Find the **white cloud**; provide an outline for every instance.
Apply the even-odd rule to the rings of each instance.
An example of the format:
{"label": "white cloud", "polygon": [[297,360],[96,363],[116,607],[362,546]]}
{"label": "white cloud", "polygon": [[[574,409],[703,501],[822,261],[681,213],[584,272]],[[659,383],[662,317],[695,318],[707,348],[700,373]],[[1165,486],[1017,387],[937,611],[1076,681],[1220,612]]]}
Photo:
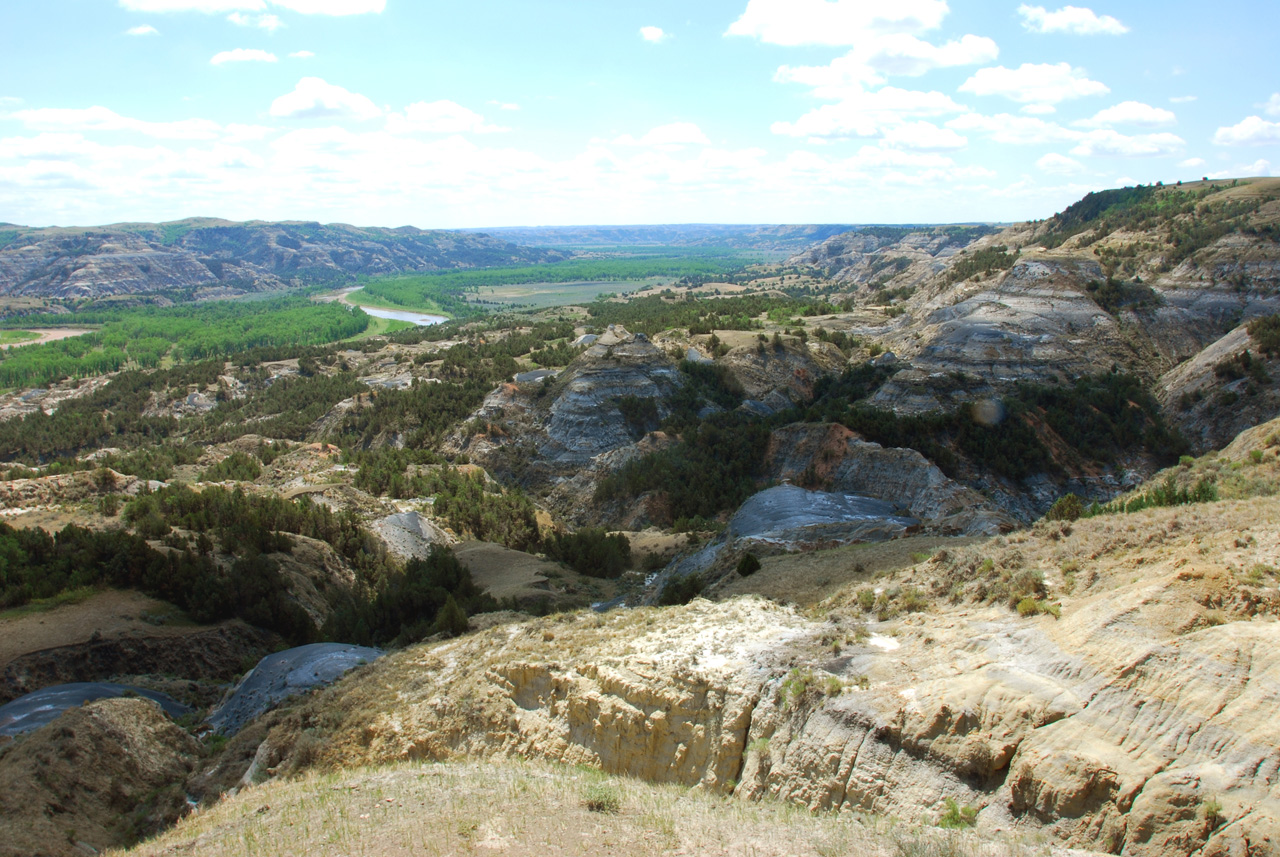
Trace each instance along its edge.
{"label": "white cloud", "polygon": [[673,148],[689,145],[708,146],[712,143],[697,124],[689,122],[676,122],[654,128],[637,140],[630,135],[624,135],[612,141],[617,145],[632,146]]}
{"label": "white cloud", "polygon": [[216,138],[222,129],[220,125],[210,120],[194,119],[160,123],[124,117],[105,107],[96,106],[82,109],[46,108],[19,111],[10,115],[30,128],[37,130],[115,131],[140,133],[151,138],[173,140],[207,140]]}
{"label": "white cloud", "polygon": [[1085,170],[1084,165],[1074,159],[1055,153],[1049,153],[1037,160],[1036,165],[1044,172],[1057,175],[1068,175],[1079,174]]}
{"label": "white cloud", "polygon": [[515,103],[503,102],[496,100],[489,100],[487,103],[500,109],[507,111],[517,111],[521,110],[520,104]]}
{"label": "white cloud", "polygon": [[1170,97],[1169,99],[1170,103],[1179,104],[1195,102],[1198,98],[1196,95],[1187,95],[1185,96],[1178,96]]}
{"label": "white cloud", "polygon": [[969,144],[967,138],[948,128],[941,128],[929,122],[917,121],[887,128],[884,132],[884,143],[889,146],[916,151],[929,151],[936,152],[961,150]]}
{"label": "white cloud", "polygon": [[1081,138],[1082,133],[1039,118],[1001,114],[986,116],[976,113],[969,113],[947,122],[947,127],[960,131],[983,133],[997,143],[1013,145],[1040,145],[1061,142],[1073,142]]}
{"label": "white cloud", "polygon": [[1280,93],[1274,93],[1266,103],[1258,105],[1269,115],[1274,116],[1280,116]]}
{"label": "white cloud", "polygon": [[306,119],[353,119],[363,121],[378,117],[384,112],[365,96],[351,92],[340,86],[330,84],[318,77],[306,77],[301,79],[293,91],[276,99],[271,106],[269,115],[279,118]]}
{"label": "white cloud", "polygon": [[418,132],[442,134],[493,133],[504,132],[510,129],[487,123],[482,115],[450,100],[441,100],[433,102],[417,102],[406,107],[403,114],[392,114],[388,119],[387,130],[393,133],[409,133]]}
{"label": "white cloud", "polygon": [[159,32],[155,27],[148,25],[141,25],[130,28],[126,31],[126,35],[136,36],[159,35]]}
{"label": "white cloud", "polygon": [[1269,122],[1257,116],[1249,116],[1233,127],[1219,127],[1213,138],[1214,143],[1220,145],[1269,145],[1280,144],[1280,122]]}
{"label": "white cloud", "polygon": [[248,49],[238,48],[232,50],[220,52],[211,58],[210,64],[218,66],[228,63],[251,62],[261,62],[274,63],[279,60],[274,54],[258,49]]}
{"label": "white cloud", "polygon": [[893,87],[886,87],[872,92],[854,92],[838,103],[821,106],[800,117],[796,122],[776,122],[770,127],[774,134],[797,137],[870,137],[879,134],[883,128],[900,124],[910,118],[939,116],[964,112],[965,108],[942,93],[905,90]]}
{"label": "white cloud", "polygon": [[219,13],[237,11],[263,11],[266,7],[263,0],[120,0],[120,6],[129,11],[148,12],[172,12],[193,11],[207,13]]}
{"label": "white cloud", "polygon": [[295,59],[305,59],[314,58],[315,56],[314,52],[307,50],[301,50],[290,53],[288,56]]}
{"label": "white cloud", "polygon": [[652,43],[659,43],[670,37],[662,28],[654,26],[644,26],[640,28],[639,32],[643,40]]}
{"label": "white cloud", "polygon": [[872,3],[862,0],[750,0],[745,11],[729,28],[726,34],[753,37],[767,43],[786,46],[815,45],[841,46],[858,44],[873,36],[897,33],[918,33],[938,28],[949,10],[945,0],[899,0],[893,3]]}
{"label": "white cloud", "polygon": [[1071,150],[1071,154],[1079,156],[1112,156],[1135,157],[1164,156],[1177,153],[1185,147],[1185,141],[1178,136],[1168,133],[1127,136],[1109,129],[1092,131],[1082,137],[1077,145]]}
{"label": "white cloud", "polygon": [[1238,165],[1232,168],[1210,173],[1206,177],[1213,180],[1243,177],[1267,177],[1272,175],[1271,163],[1265,159],[1260,159],[1251,164]]}
{"label": "white cloud", "polygon": [[1029,115],[1039,116],[1042,115],[1050,115],[1057,112],[1057,108],[1051,104],[1043,104],[1033,103],[1021,107],[1019,112]]}
{"label": "white cloud", "polygon": [[1113,17],[1108,15],[1099,16],[1088,8],[1067,6],[1054,12],[1049,12],[1043,7],[1023,4],[1017,9],[1023,20],[1023,24],[1026,29],[1039,33],[1052,33],[1059,32],[1080,35],[1120,35],[1128,32],[1129,28]]}
{"label": "white cloud", "polygon": [[[129,11],[148,12],[194,12],[211,13],[253,12],[260,13],[267,11],[267,4],[262,0],[119,0],[121,6]],[[303,14],[315,14],[337,16],[372,13],[380,13],[385,10],[386,0],[271,0],[272,4]]]}
{"label": "white cloud", "polygon": [[23,103],[23,99],[11,96],[0,96],[0,106],[4,106],[17,105]]}
{"label": "white cloud", "polygon": [[1196,157],[1196,158],[1187,159],[1178,163],[1178,166],[1182,168],[1195,168],[1202,167],[1207,163],[1204,159]]}
{"label": "white cloud", "polygon": [[235,12],[227,16],[230,22],[238,26],[260,28],[272,33],[285,26],[284,22],[277,16],[273,14],[266,14],[253,16]]}
{"label": "white cloud", "polygon": [[1153,127],[1176,123],[1176,116],[1170,111],[1134,101],[1126,101],[1097,113],[1092,118],[1080,120],[1072,124],[1081,127],[1108,127],[1124,124]]}
{"label": "white cloud", "polygon": [[1089,79],[1084,71],[1065,62],[1056,64],[1023,64],[1017,70],[1000,66],[981,69],[960,86],[960,91],[980,95],[1000,95],[1018,102],[1044,104],[1055,104],[1075,98],[1106,94],[1111,90],[1103,84]]}
{"label": "white cloud", "polygon": [[357,14],[380,13],[385,10],[386,0],[272,0],[273,4],[304,14],[315,14],[335,16],[344,16]]}

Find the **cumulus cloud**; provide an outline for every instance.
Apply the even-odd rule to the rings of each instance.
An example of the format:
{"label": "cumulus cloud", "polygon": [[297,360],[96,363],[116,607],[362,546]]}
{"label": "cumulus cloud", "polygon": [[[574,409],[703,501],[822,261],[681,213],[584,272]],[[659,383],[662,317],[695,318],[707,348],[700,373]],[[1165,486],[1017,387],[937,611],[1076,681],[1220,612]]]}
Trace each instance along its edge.
{"label": "cumulus cloud", "polygon": [[441,134],[488,133],[506,132],[511,129],[487,123],[482,115],[450,100],[440,100],[433,102],[419,102],[409,105],[402,114],[393,114],[388,118],[387,129],[393,133],[410,133],[417,132]]}
{"label": "cumulus cloud", "polygon": [[1250,116],[1234,126],[1218,128],[1213,138],[1214,144],[1235,146],[1250,145],[1269,145],[1280,144],[1280,122],[1270,122],[1258,116]]}
{"label": "cumulus cloud", "polygon": [[1111,91],[1102,83],[1089,79],[1084,71],[1065,62],[1056,64],[1022,64],[1017,70],[1000,66],[981,69],[960,86],[960,91],[980,95],[1000,95],[1020,103],[1055,104],[1075,98],[1107,94]]}
{"label": "cumulus cloud", "polygon": [[1044,172],[1057,175],[1072,175],[1082,173],[1085,169],[1084,164],[1066,156],[1054,153],[1049,153],[1037,160],[1036,165]]}
{"label": "cumulus cloud", "polygon": [[1080,127],[1108,127],[1125,124],[1152,127],[1174,124],[1177,117],[1170,111],[1135,101],[1127,101],[1103,110],[1089,118],[1072,123]]}
{"label": "cumulus cloud", "polygon": [[159,35],[159,32],[155,27],[148,25],[141,25],[130,28],[126,31],[126,35],[136,36]]}
{"label": "cumulus cloud", "polygon": [[968,139],[949,128],[941,128],[929,122],[917,121],[886,128],[883,136],[885,145],[915,151],[935,152],[954,151],[966,148]]}
{"label": "cumulus cloud", "polygon": [[295,59],[305,59],[314,58],[315,56],[314,52],[307,50],[301,50],[290,53],[288,56]]}
{"label": "cumulus cloud", "polygon": [[120,0],[120,6],[129,11],[148,12],[176,12],[191,11],[207,13],[220,13],[238,11],[263,11],[266,7],[264,0]]}
{"label": "cumulus cloud", "polygon": [[785,46],[815,45],[844,46],[857,44],[873,36],[897,33],[918,33],[938,28],[949,10],[945,0],[900,0],[894,3],[869,3],[864,0],[750,0],[745,11],[729,28],[726,34],[756,38],[767,43]]}
{"label": "cumulus cloud", "polygon": [[1280,116],[1280,93],[1274,93],[1266,103],[1259,105],[1268,115],[1275,116]]}
{"label": "cumulus cloud", "polygon": [[670,37],[662,28],[654,26],[642,26],[639,31],[641,38],[647,42],[654,43],[659,43]]}
{"label": "cumulus cloud", "polygon": [[1076,141],[1082,136],[1081,132],[1071,130],[1039,118],[1002,114],[987,116],[976,113],[969,113],[947,122],[948,127],[960,131],[984,134],[997,143],[1013,145],[1037,145]]}
{"label": "cumulus cloud", "polygon": [[1108,129],[1092,131],[1084,135],[1076,146],[1071,150],[1071,154],[1079,156],[1099,156],[1145,157],[1170,155],[1181,151],[1185,146],[1185,140],[1173,134],[1164,133],[1128,136]]}
{"label": "cumulus cloud", "polygon": [[318,77],[306,77],[301,79],[293,91],[278,98],[271,104],[270,115],[278,118],[301,119],[352,119],[362,121],[372,119],[382,115],[382,111],[366,96],[351,92],[340,86],[330,84]]}
{"label": "cumulus cloud", "polygon": [[228,20],[237,26],[250,27],[256,27],[272,33],[286,25],[276,14],[248,15],[237,12],[228,15]]}
{"label": "cumulus cloud", "polygon": [[800,117],[796,122],[775,122],[771,127],[773,133],[785,136],[802,137],[869,137],[878,135],[884,128],[901,124],[909,119],[923,117],[933,117],[964,112],[964,108],[943,93],[905,90],[893,87],[886,87],[872,92],[854,92],[838,103],[821,106]]}
{"label": "cumulus cloud", "polygon": [[613,141],[616,145],[671,148],[690,145],[705,146],[711,145],[711,141],[697,124],[689,122],[677,122],[655,127],[638,139],[630,135],[623,135]]}
{"label": "cumulus cloud", "polygon": [[503,102],[496,100],[490,100],[487,103],[502,110],[511,111],[517,111],[521,110],[520,104],[515,103]]}
{"label": "cumulus cloud", "polygon": [[304,14],[315,14],[335,16],[343,16],[359,14],[380,13],[385,10],[386,0],[272,0],[273,4]]}
{"label": "cumulus cloud", "polygon": [[[266,0],[119,0],[121,6],[129,11],[150,12],[200,12],[204,13],[267,12]],[[271,0],[272,4],[302,14],[315,14],[337,16],[372,13],[381,13],[385,8],[385,0]]]}
{"label": "cumulus cloud", "polygon": [[822,98],[841,98],[850,90],[864,86],[884,83],[888,75],[919,76],[935,69],[992,62],[998,57],[998,45],[989,38],[968,35],[941,45],[935,45],[909,34],[896,34],[872,38],[825,66],[781,66],[775,75],[775,81],[799,83],[813,87],[815,96]]}
{"label": "cumulus cloud", "polygon": [[250,62],[261,62],[274,63],[279,60],[274,54],[258,49],[246,49],[239,48],[220,52],[211,57],[210,64],[217,66],[229,63]]}
{"label": "cumulus cloud", "polygon": [[1198,97],[1194,95],[1188,95],[1184,96],[1175,96],[1169,98],[1170,103],[1179,104],[1195,102]]}
{"label": "cumulus cloud", "polygon": [[1099,16],[1089,8],[1068,6],[1051,13],[1044,7],[1023,4],[1017,10],[1023,21],[1023,26],[1030,31],[1044,34],[1051,33],[1065,33],[1079,35],[1120,35],[1128,32],[1129,28],[1113,17],[1108,15]]}
{"label": "cumulus cloud", "polygon": [[218,123],[203,119],[193,119],[168,122],[153,122],[125,117],[105,107],[95,106],[83,109],[61,108],[43,108],[18,111],[9,116],[34,130],[132,132],[158,139],[175,140],[208,140],[218,137],[222,129]]}

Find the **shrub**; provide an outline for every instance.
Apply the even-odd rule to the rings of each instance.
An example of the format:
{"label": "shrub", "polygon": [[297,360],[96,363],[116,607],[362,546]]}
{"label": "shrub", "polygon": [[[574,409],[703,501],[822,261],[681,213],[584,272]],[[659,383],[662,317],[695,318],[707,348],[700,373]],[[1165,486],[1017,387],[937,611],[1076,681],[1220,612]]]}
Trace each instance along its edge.
{"label": "shrub", "polygon": [[621,798],[616,789],[605,783],[594,783],[586,787],[584,794],[583,804],[589,811],[593,812],[614,814],[621,810]]}
{"label": "shrub", "polygon": [[967,806],[960,807],[953,798],[944,798],[946,810],[939,820],[937,826],[946,829],[961,829],[971,827],[976,823],[977,809]]}
{"label": "shrub", "polygon": [[631,544],[624,534],[609,534],[602,528],[585,528],[575,533],[552,536],[545,541],[544,548],[548,556],[564,562],[578,572],[588,576],[605,579],[617,579],[631,565]]}
{"label": "shrub", "polygon": [[705,587],[705,580],[699,572],[679,577],[665,584],[659,596],[658,604],[662,606],[671,606],[687,604],[700,595]]}
{"label": "shrub", "polygon": [[236,481],[243,481],[248,482],[256,480],[261,474],[261,465],[257,459],[245,453],[236,451],[221,461],[207,469],[200,477],[200,481],[207,482]]}
{"label": "shrub", "polygon": [[1045,519],[1051,521],[1076,521],[1085,513],[1085,507],[1081,499],[1072,492],[1057,500],[1045,515]]}
{"label": "shrub", "polygon": [[738,562],[736,568],[737,573],[742,577],[749,577],[761,569],[761,563],[753,554],[747,553]]}

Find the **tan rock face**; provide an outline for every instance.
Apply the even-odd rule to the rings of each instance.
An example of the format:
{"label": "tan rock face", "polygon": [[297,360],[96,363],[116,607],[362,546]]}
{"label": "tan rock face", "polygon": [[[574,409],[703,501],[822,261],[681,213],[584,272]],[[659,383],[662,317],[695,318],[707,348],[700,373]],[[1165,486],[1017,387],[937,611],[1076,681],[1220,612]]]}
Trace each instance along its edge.
{"label": "tan rock face", "polygon": [[[1093,519],[1005,537],[921,564],[880,586],[917,586],[932,608],[879,623],[863,616],[852,593],[835,598],[813,617],[757,599],[565,617],[497,627],[452,643],[404,651],[377,664],[278,720],[262,750],[286,770],[313,764],[351,764],[462,755],[538,757],[757,798],[768,794],[816,809],[864,809],[910,817],[937,817],[947,799],[979,809],[980,827],[1047,832],[1073,846],[1133,855],[1267,853],[1278,844],[1280,721],[1274,715],[1280,668],[1279,578],[1233,571],[1280,563],[1280,500],[1264,499]],[[1005,604],[974,605],[965,594],[1027,568],[1045,571],[1048,600],[1060,604],[1061,615],[1022,618]],[[1069,557],[1076,563],[1068,577],[1058,569]]]}

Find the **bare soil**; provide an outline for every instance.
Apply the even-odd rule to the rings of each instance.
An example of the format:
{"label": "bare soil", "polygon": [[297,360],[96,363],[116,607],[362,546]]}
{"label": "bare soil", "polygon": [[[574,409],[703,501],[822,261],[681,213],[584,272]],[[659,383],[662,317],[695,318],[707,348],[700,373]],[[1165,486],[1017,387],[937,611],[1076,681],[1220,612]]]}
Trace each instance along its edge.
{"label": "bare soil", "polygon": [[101,637],[142,636],[184,636],[206,629],[189,623],[157,625],[143,620],[143,615],[179,617],[181,613],[170,604],[130,591],[105,591],[79,603],[60,606],[48,611],[15,616],[0,614],[0,670],[17,658],[34,652],[87,642],[96,635]]}
{"label": "bare soil", "polygon": [[973,544],[980,539],[963,537],[916,536],[884,542],[860,544],[831,550],[761,558],[761,570],[746,578],[733,575],[712,593],[717,599],[741,595],[758,594],[776,601],[806,606],[818,603],[850,585],[866,581],[878,575],[912,566],[943,548],[955,549]]}
{"label": "bare soil", "polygon": [[617,588],[616,582],[584,576],[560,564],[495,544],[480,542],[469,542],[456,547],[455,552],[459,560],[470,571],[474,582],[502,602],[513,597],[522,607],[533,607],[542,602],[550,609],[570,609],[613,598]]}
{"label": "bare soil", "polygon": [[41,344],[59,340],[81,336],[93,332],[87,329],[30,329],[29,332],[37,334],[38,338],[23,342],[4,344],[0,344],[0,350],[16,347]]}

